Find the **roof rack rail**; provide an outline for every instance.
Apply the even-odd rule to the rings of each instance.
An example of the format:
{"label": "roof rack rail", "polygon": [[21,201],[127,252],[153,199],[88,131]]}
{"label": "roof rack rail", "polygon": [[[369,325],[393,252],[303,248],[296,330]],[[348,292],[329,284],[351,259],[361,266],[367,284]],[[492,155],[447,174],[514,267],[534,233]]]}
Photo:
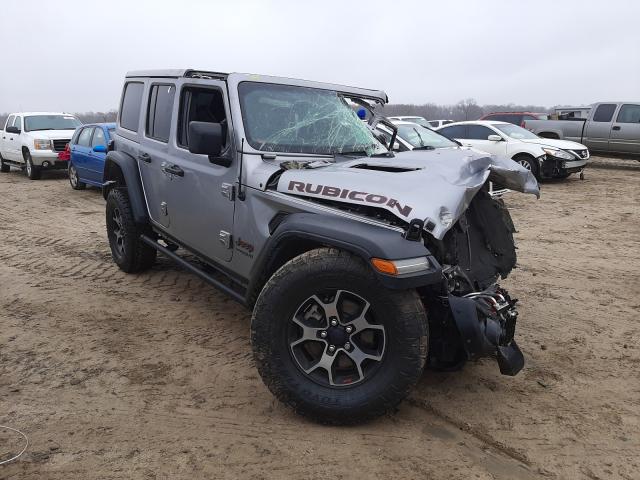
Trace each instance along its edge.
{"label": "roof rack rail", "polygon": [[196,70],[186,70],[183,77],[190,78],[213,79],[226,79],[228,75],[227,73],[206,71]]}

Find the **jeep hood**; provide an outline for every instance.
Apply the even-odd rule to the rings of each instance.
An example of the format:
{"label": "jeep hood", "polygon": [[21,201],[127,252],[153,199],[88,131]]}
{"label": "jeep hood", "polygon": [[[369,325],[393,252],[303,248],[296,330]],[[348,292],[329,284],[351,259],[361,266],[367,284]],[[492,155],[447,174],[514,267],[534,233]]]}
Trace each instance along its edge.
{"label": "jeep hood", "polygon": [[287,194],[384,209],[406,222],[416,219],[423,220],[428,231],[437,239],[442,239],[469,206],[472,199],[488,179],[510,189],[539,196],[538,184],[532,173],[510,159],[492,156],[470,149],[452,148],[429,151],[411,151],[399,153],[392,157],[361,157],[357,158],[337,157],[335,162],[300,163],[284,171],[278,181],[277,190]]}

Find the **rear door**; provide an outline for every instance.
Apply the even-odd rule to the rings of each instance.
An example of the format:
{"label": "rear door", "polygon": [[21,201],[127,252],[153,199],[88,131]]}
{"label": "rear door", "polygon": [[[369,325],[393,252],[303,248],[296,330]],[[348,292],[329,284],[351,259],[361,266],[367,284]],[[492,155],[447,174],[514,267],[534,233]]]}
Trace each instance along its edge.
{"label": "rear door", "polygon": [[[103,127],[97,126],[94,130],[91,143],[91,148],[88,154],[86,167],[87,169],[87,179],[97,183],[102,183],[103,172],[106,155],[107,142],[105,132]],[[95,148],[100,146],[104,147],[105,152],[96,152]]]}
{"label": "rear door", "polygon": [[640,154],[640,104],[622,104],[617,115],[612,127],[610,138],[610,151],[615,152]]}
{"label": "rear door", "polygon": [[90,179],[90,172],[88,167],[89,161],[89,154],[91,150],[91,140],[94,129],[94,127],[84,127],[78,136],[77,143],[71,146],[71,159],[79,175],[83,179]]}
{"label": "rear door", "polygon": [[614,115],[617,109],[617,104],[613,103],[602,103],[597,106],[591,118],[587,123],[584,130],[584,135],[582,143],[586,145],[591,150],[603,152],[608,152],[610,147],[609,144]]}
{"label": "rear door", "polygon": [[178,82],[179,100],[174,116],[170,163],[167,167],[167,172],[179,172],[179,174],[167,173],[172,179],[168,184],[168,205],[171,212],[170,233],[176,237],[180,238],[195,251],[214,261],[225,262],[231,259],[233,250],[231,240],[235,203],[232,195],[228,195],[237,179],[237,164],[233,161],[230,167],[216,165],[205,155],[191,154],[188,149],[189,145],[188,126],[191,121],[218,123],[222,125],[225,138],[221,155],[226,158],[234,158],[230,128],[231,123],[225,82],[209,80],[204,82],[193,79],[183,79]]}

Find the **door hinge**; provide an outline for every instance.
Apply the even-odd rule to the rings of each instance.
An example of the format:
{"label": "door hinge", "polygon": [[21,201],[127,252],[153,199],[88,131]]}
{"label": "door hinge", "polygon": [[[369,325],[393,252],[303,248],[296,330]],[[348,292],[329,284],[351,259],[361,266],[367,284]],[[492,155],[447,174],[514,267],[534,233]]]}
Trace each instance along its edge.
{"label": "door hinge", "polygon": [[235,188],[233,184],[229,183],[222,183],[221,188],[221,194],[226,198],[231,201],[233,201],[235,197]]}
{"label": "door hinge", "polygon": [[231,248],[231,243],[232,245],[231,239],[231,235],[228,231],[221,230],[219,234],[219,240],[222,245],[226,248]]}

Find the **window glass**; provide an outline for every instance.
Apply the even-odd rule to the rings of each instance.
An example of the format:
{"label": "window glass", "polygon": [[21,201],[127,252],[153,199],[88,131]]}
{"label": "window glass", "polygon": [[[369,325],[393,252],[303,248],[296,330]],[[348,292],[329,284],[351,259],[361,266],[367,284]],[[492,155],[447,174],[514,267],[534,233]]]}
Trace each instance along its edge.
{"label": "window glass", "polygon": [[20,130],[22,130],[22,119],[20,116],[16,116],[14,122],[13,126],[19,129]]}
{"label": "window glass", "polygon": [[99,127],[96,127],[94,131],[93,137],[92,139],[91,146],[94,147],[99,145],[106,146],[105,134],[104,133],[103,129]]}
{"label": "window glass", "polygon": [[594,114],[593,121],[596,122],[611,122],[614,112],[616,108],[616,104],[600,104],[597,108]]}
{"label": "window glass", "polygon": [[115,130],[114,128],[110,128],[109,130],[108,128],[108,133],[109,139],[114,139],[115,137]]}
{"label": "window glass", "polygon": [[150,92],[146,128],[146,134],[150,137],[164,142],[168,142],[172,116],[173,103],[175,94],[175,85],[164,84],[166,85],[153,85]]}
{"label": "window glass", "polygon": [[421,148],[425,149],[436,148],[456,147],[458,145],[446,137],[425,127],[418,125],[398,125],[398,136],[410,144],[415,148]]}
{"label": "window glass", "polygon": [[539,138],[537,135],[519,126],[510,124],[507,125],[503,124],[494,124],[493,126],[509,137],[516,139],[535,139]]}
{"label": "window glass", "polygon": [[57,115],[32,115],[25,117],[25,131],[61,130],[74,130],[83,124],[79,120],[71,115]]}
{"label": "window glass", "polygon": [[619,113],[617,117],[617,122],[622,123],[640,123],[640,105],[628,104],[624,104],[621,108]]}
{"label": "window glass", "polygon": [[466,125],[453,125],[438,130],[438,134],[439,133],[451,139],[462,139],[466,138]]}
{"label": "window glass", "polygon": [[429,125],[433,128],[437,128],[439,126],[439,122],[437,121],[428,121]]}
{"label": "window glass", "polygon": [[139,123],[143,91],[144,87],[143,83],[135,82],[131,82],[126,85],[120,113],[120,125],[127,130],[137,131]]}
{"label": "window glass", "polygon": [[220,123],[222,127],[223,143],[223,150],[227,142],[227,122],[223,96],[220,90],[214,89],[206,89],[189,87],[182,89],[179,115],[179,119],[177,135],[177,143],[186,148],[188,147],[188,124],[192,121],[198,121],[216,123]]}
{"label": "window glass", "polygon": [[15,117],[14,115],[10,115],[7,120],[6,123],[6,127],[12,126]]}
{"label": "window glass", "polygon": [[93,129],[93,128],[88,127],[90,128],[84,128],[79,135],[77,144],[81,146],[84,146],[89,147],[91,143],[91,137]]}
{"label": "window glass", "polygon": [[488,140],[488,136],[495,134],[492,130],[484,126],[480,125],[468,125],[468,127],[466,139],[477,140]]}

